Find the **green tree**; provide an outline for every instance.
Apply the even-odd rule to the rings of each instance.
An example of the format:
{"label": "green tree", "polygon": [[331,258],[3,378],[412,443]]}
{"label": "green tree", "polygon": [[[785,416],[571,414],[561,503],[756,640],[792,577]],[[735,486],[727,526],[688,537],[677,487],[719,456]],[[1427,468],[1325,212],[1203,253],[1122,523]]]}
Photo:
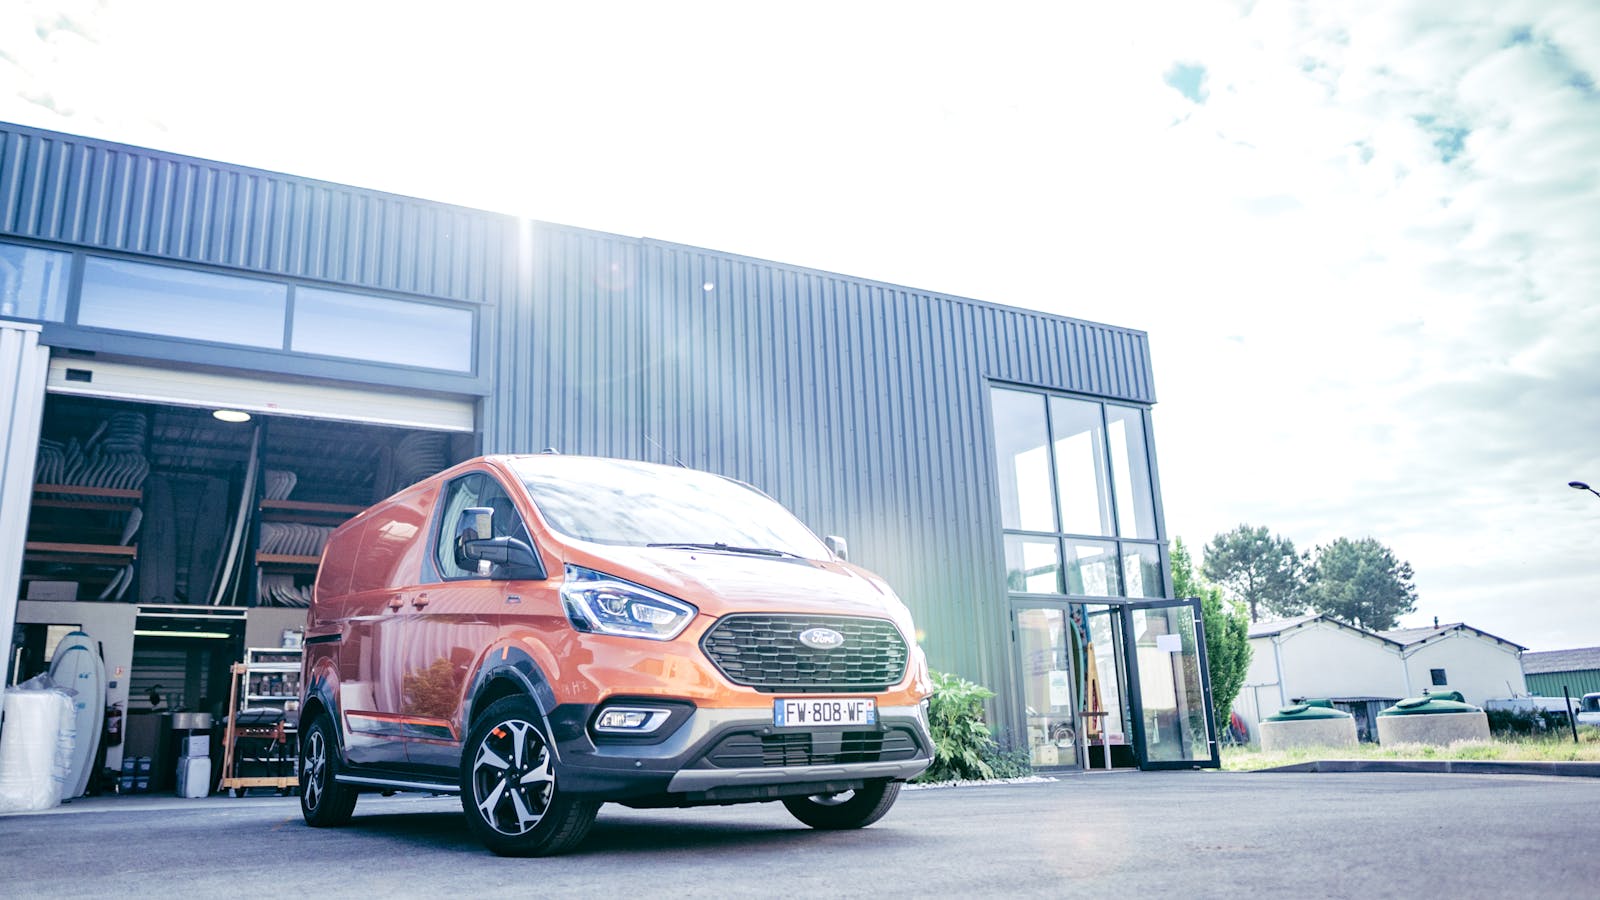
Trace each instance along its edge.
{"label": "green tree", "polygon": [[1204,549],[1203,574],[1247,606],[1250,622],[1259,621],[1262,610],[1281,617],[1294,615],[1304,611],[1305,561],[1288,538],[1270,535],[1266,528],[1242,524],[1232,531],[1217,535]]}
{"label": "green tree", "polygon": [[1309,604],[1316,611],[1369,630],[1380,631],[1395,627],[1399,617],[1415,610],[1417,595],[1412,583],[1413,571],[1409,563],[1399,559],[1385,546],[1371,537],[1353,541],[1347,538],[1340,538],[1327,545],[1318,547],[1307,593]]}
{"label": "green tree", "polygon": [[1219,733],[1227,726],[1232,705],[1241,690],[1252,654],[1248,638],[1249,621],[1242,606],[1227,599],[1220,588],[1205,581],[1194,570],[1192,558],[1179,537],[1174,542],[1170,555],[1176,596],[1181,598],[1198,597],[1201,601],[1208,667],[1212,687],[1213,717]]}

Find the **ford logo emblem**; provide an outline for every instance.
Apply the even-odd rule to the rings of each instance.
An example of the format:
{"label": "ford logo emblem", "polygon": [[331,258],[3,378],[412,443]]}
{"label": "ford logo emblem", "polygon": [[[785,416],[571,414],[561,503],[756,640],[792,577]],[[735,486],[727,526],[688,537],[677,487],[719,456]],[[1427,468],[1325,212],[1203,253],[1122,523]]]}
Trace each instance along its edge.
{"label": "ford logo emblem", "polygon": [[842,646],[845,640],[844,636],[840,633],[831,629],[820,627],[803,631],[798,637],[799,642],[809,648],[817,650],[830,650]]}

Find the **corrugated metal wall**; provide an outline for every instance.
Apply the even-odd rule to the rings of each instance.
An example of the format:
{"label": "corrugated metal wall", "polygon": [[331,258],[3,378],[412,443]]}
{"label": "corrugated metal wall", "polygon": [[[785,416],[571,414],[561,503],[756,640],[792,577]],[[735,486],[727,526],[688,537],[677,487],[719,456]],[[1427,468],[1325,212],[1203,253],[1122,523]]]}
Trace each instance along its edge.
{"label": "corrugated metal wall", "polygon": [[932,663],[993,685],[1008,710],[1011,644],[986,392],[989,381],[1006,381],[1146,403],[1154,401],[1145,336],[1135,332],[661,242],[635,240],[552,226],[536,226],[528,241],[533,290],[527,301],[501,308],[496,395],[486,409],[486,447],[495,452],[528,452],[552,446],[565,452],[619,455],[712,470],[753,483],[783,502],[819,533],[847,536],[853,560],[888,577],[916,613]]}
{"label": "corrugated metal wall", "polygon": [[1003,381],[1145,403],[1154,402],[1146,338],[1141,333],[667,243],[618,237],[22,127],[0,125],[0,234],[490,305],[492,394],[484,402],[481,428],[486,452],[559,450],[688,464],[744,479],[775,495],[818,531],[849,537],[853,559],[887,576],[917,613],[934,666],[976,678],[1002,692],[1000,711],[1011,709],[1010,640],[988,414],[987,383]]}
{"label": "corrugated metal wall", "polygon": [[1572,697],[1576,699],[1587,693],[1600,692],[1600,670],[1583,670],[1574,672],[1530,674],[1526,675],[1527,688],[1530,695],[1546,697],[1561,697],[1563,685],[1569,690]]}
{"label": "corrugated metal wall", "polygon": [[512,217],[0,123],[0,234],[464,301],[495,303],[514,288],[517,220]]}
{"label": "corrugated metal wall", "polygon": [[637,311],[639,290],[637,241],[529,222],[523,229],[518,260],[519,300],[499,305],[495,336],[494,391],[484,402],[483,428],[485,452],[534,452],[553,447],[564,453],[643,459],[645,449],[640,424],[647,363],[642,354],[643,338]]}
{"label": "corrugated metal wall", "polygon": [[[15,618],[22,563],[43,410],[48,351],[38,345],[39,329],[36,325],[0,320],[0,629],[9,662],[9,643]],[[0,686],[6,682],[6,675],[0,672]]]}

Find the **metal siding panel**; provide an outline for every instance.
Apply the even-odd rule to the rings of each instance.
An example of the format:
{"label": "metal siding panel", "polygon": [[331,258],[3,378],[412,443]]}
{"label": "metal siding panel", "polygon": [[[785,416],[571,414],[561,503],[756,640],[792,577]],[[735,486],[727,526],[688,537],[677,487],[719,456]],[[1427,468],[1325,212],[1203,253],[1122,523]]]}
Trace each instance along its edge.
{"label": "metal siding panel", "polygon": [[1534,696],[1561,697],[1563,687],[1567,688],[1574,700],[1580,699],[1585,693],[1600,692],[1600,670],[1581,670],[1568,672],[1529,674],[1525,676],[1529,693]]}
{"label": "metal siding panel", "polygon": [[17,206],[17,198],[20,192],[21,178],[21,168],[20,157],[22,140],[20,136],[0,130],[0,231],[16,232]]}
{"label": "metal siding panel", "polygon": [[508,296],[502,286],[511,285],[484,271],[484,264],[505,264],[490,248],[514,241],[518,223],[511,217],[18,126],[0,125],[0,233],[73,245],[325,281],[352,286],[493,304]]}
{"label": "metal siding panel", "polygon": [[489,452],[535,452],[551,445],[566,453],[636,457],[642,454],[640,384],[648,378],[648,366],[637,350],[644,316],[632,273],[637,267],[638,248],[630,241],[536,225],[532,233],[528,267],[532,290],[525,298],[499,305],[494,378],[498,391],[486,407],[485,444]]}
{"label": "metal siding panel", "polygon": [[31,502],[35,460],[37,456],[44,401],[45,372],[48,362],[48,351],[38,344],[39,330],[37,326],[0,321],[0,384],[12,385],[10,389],[0,393],[0,634],[11,635],[20,589],[21,566]]}
{"label": "metal siding panel", "polygon": [[152,211],[157,171],[154,160],[142,159],[135,162],[133,169],[133,183],[130,188],[130,197],[133,210],[130,233],[128,237],[128,250],[135,250],[141,253],[150,253],[158,249],[150,246],[152,233],[159,230],[152,225]]}

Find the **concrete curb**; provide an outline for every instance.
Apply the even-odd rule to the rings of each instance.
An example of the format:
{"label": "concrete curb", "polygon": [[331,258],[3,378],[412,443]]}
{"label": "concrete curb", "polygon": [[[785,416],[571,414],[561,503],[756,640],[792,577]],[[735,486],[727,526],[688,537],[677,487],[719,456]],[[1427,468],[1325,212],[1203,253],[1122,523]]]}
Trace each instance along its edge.
{"label": "concrete curb", "polygon": [[1320,760],[1255,771],[1273,773],[1331,773],[1376,772],[1559,776],[1600,778],[1600,762],[1554,761],[1443,760]]}

